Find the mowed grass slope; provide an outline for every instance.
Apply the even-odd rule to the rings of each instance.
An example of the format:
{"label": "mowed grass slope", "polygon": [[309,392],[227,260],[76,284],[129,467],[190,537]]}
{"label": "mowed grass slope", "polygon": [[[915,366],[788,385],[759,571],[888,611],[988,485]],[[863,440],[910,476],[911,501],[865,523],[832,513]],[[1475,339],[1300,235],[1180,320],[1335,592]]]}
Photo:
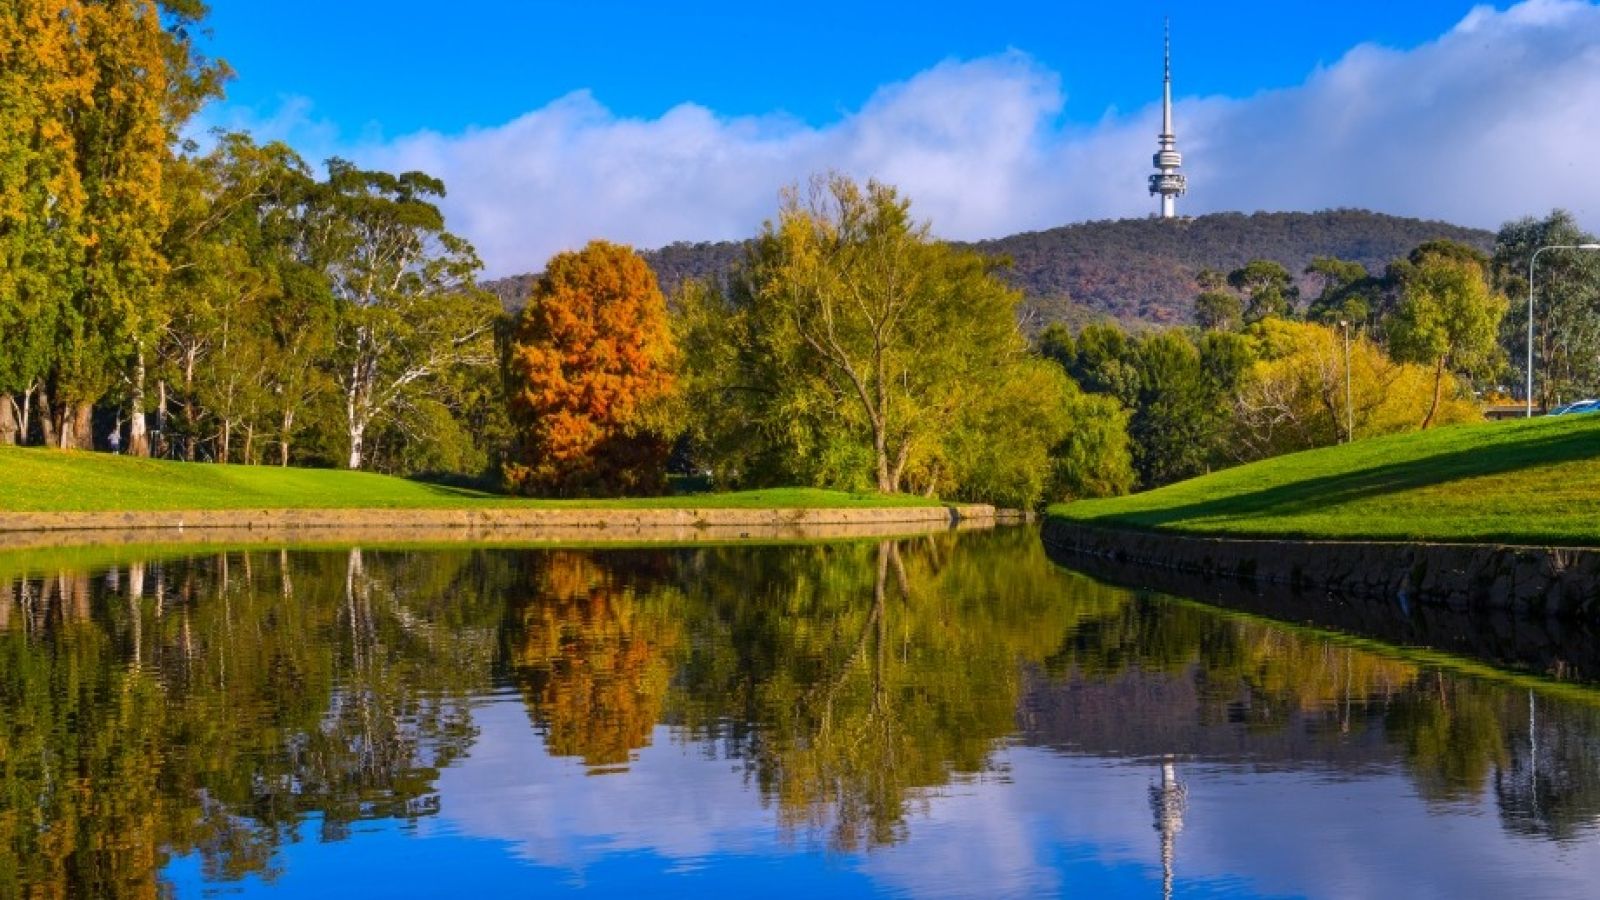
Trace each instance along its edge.
{"label": "mowed grass slope", "polygon": [[1053,506],[1049,514],[1091,524],[1231,536],[1419,540],[1600,545],[1600,414],[1464,425],[1358,441],[1350,444],[1289,455],[1222,471],[1137,495]]}
{"label": "mowed grass slope", "polygon": [[580,507],[585,508],[747,508],[754,509],[853,508],[938,505],[938,501],[920,497],[792,488],[645,498],[562,500],[522,499],[368,473],[330,470],[172,462],[110,455],[0,446],[0,512],[336,508]]}

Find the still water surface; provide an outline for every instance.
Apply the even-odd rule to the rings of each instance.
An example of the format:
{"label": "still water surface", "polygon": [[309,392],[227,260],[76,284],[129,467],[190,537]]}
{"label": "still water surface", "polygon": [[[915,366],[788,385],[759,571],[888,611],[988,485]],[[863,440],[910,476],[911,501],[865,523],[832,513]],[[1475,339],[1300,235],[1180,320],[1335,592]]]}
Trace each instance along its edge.
{"label": "still water surface", "polygon": [[1161,595],[1109,586],[1050,562],[1030,529],[878,543],[636,550],[178,550],[76,563],[58,558],[0,559],[0,726],[0,896],[541,896],[583,889],[617,895],[916,896],[1588,896],[1600,875],[1600,690],[1499,672],[1460,657],[1404,651]]}

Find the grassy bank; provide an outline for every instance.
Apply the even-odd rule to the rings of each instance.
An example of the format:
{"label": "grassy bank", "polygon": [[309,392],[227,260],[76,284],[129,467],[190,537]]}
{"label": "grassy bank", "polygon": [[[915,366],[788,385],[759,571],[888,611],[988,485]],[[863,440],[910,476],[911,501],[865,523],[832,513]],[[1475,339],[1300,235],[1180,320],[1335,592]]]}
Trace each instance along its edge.
{"label": "grassy bank", "polygon": [[792,488],[645,498],[564,500],[522,499],[368,473],[327,470],[186,463],[90,453],[78,453],[0,446],[0,512],[163,510],[371,508],[418,509],[475,507],[580,508],[719,508],[770,509],[863,508],[937,505],[938,501],[919,497]]}
{"label": "grassy bank", "polygon": [[1600,546],[1600,414],[1466,425],[1373,439],[1280,457],[1207,475],[1138,495],[1054,506],[1049,514],[1072,520],[1109,526],[1233,536],[1575,544]]}

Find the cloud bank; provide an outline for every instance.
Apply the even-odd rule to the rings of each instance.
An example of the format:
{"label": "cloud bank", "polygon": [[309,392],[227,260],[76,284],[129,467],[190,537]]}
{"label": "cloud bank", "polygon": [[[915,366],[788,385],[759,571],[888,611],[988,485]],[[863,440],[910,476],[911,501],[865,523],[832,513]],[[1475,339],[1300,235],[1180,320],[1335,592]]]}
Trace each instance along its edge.
{"label": "cloud bank", "polygon": [[[340,135],[298,100],[266,117],[224,107],[211,121],[290,141],[312,159],[338,154],[375,167],[424,170],[443,178],[451,193],[444,204],[451,226],[478,246],[490,277],[542,269],[550,254],[601,237],[644,247],[749,236],[774,212],[780,188],[827,169],[897,184],[941,236],[958,239],[990,237],[1091,219],[1146,215],[1155,208],[1144,187],[1160,119],[1156,102],[1128,114],[1109,113],[1091,127],[1062,125],[1064,94],[1059,76],[1023,54],[946,62],[877,91],[862,107],[829,124],[813,127],[782,116],[730,117],[687,103],[652,119],[620,118],[587,92],[576,92],[501,125],[452,134],[421,132],[386,140]],[[1485,227],[1561,205],[1592,225],[1600,215],[1600,185],[1595,158],[1600,128],[1600,7],[1578,0],[1529,0],[1502,12],[1481,6],[1433,42],[1405,51],[1361,44],[1296,87],[1241,98],[1180,98],[1175,117],[1191,193],[1179,203],[1182,213],[1360,207]]]}

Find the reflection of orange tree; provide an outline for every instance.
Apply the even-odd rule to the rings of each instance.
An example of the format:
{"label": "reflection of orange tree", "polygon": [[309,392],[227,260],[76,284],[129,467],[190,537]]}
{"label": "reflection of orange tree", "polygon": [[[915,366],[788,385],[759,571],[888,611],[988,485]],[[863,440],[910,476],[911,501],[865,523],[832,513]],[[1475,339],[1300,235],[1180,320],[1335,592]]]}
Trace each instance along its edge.
{"label": "reflection of orange tree", "polygon": [[654,724],[660,720],[676,649],[682,642],[682,618],[668,590],[630,583],[622,574],[608,570],[595,555],[555,551],[539,574],[537,595],[510,611],[509,654],[535,721],[544,729],[551,754],[581,757],[588,766],[626,764],[632,751],[648,744]]}

